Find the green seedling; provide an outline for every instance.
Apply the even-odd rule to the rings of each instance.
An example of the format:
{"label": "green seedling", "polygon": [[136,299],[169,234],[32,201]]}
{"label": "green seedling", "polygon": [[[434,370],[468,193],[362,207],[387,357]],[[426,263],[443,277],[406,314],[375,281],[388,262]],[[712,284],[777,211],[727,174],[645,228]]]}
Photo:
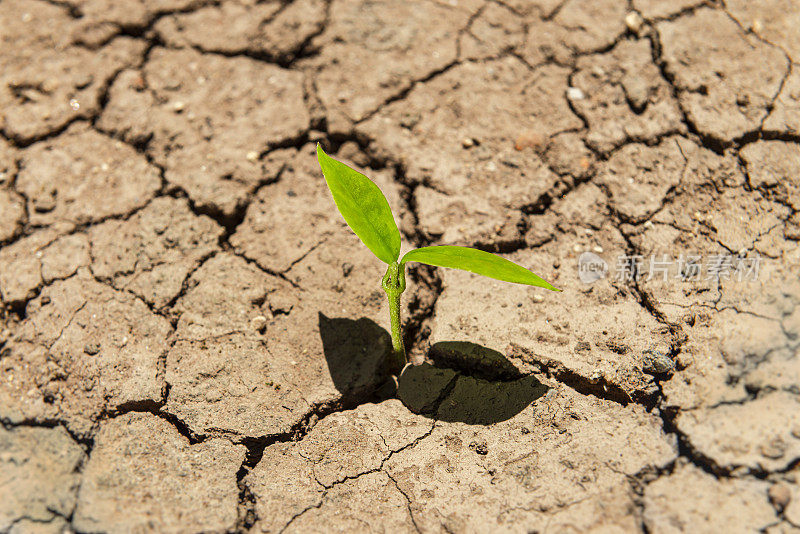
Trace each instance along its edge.
{"label": "green seedling", "polygon": [[455,268],[503,281],[540,287],[555,291],[559,290],[537,275],[525,268],[497,255],[472,248],[457,246],[436,246],[424,247],[409,251],[400,259],[401,236],[387,200],[378,187],[369,178],[327,155],[318,144],[317,149],[318,161],[337,208],[351,229],[377,258],[389,266],[380,283],[387,295],[390,311],[391,335],[394,354],[401,368],[406,364],[406,357],[402,337],[400,318],[400,299],[406,286],[405,275],[405,264],[412,261],[439,267]]}

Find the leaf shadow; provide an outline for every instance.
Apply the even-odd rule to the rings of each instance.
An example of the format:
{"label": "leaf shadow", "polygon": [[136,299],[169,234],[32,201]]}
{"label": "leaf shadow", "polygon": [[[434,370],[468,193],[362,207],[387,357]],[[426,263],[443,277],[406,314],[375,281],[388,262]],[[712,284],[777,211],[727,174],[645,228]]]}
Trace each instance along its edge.
{"label": "leaf shadow", "polygon": [[415,366],[407,366],[398,379],[398,397],[411,411],[442,421],[467,423],[473,425],[489,425],[513,418],[550,389],[532,376],[522,375],[505,356],[494,350],[474,343],[458,341],[437,342],[431,347],[429,355],[434,364],[426,363]]}

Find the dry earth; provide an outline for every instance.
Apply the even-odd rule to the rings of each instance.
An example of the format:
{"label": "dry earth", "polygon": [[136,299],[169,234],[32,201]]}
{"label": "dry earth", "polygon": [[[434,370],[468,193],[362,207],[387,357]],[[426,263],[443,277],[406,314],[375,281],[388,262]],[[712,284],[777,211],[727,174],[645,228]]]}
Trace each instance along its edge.
{"label": "dry earth", "polygon": [[[649,532],[800,532],[800,5],[794,0],[134,0],[0,0],[0,532]],[[561,295],[498,283],[453,270],[412,269],[404,304],[407,342],[416,362],[395,383],[384,364],[390,343],[379,262],[354,238],[334,209],[312,153],[316,141],[373,177],[391,201],[408,244],[458,243],[506,254],[566,290]],[[577,257],[591,250],[613,265],[619,255],[701,254],[763,259],[758,280],[602,279],[587,285],[578,278]]]}

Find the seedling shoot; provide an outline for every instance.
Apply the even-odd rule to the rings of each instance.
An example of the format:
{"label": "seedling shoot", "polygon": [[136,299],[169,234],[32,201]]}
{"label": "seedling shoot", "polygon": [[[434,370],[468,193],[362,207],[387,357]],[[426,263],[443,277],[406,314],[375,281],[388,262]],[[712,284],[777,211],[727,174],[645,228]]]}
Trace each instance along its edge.
{"label": "seedling shoot", "polygon": [[388,265],[380,284],[388,296],[392,342],[395,359],[401,368],[407,363],[401,330],[400,309],[401,296],[406,287],[405,274],[405,264],[411,261],[435,266],[459,269],[503,281],[539,287],[554,291],[560,291],[531,271],[498,255],[472,248],[457,246],[430,246],[411,250],[400,259],[401,236],[387,200],[378,187],[370,179],[346,165],[328,156],[318,144],[317,149],[318,161],[337,208],[351,229],[378,259]]}

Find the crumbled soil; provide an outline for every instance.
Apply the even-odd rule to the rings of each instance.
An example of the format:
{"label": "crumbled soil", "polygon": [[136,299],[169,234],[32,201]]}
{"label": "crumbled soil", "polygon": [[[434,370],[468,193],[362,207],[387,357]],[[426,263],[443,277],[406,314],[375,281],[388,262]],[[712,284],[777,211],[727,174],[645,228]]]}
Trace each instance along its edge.
{"label": "crumbled soil", "polygon": [[[790,0],[663,1],[567,0],[292,0],[1,0],[0,16],[0,162],[0,532],[736,532],[800,532],[800,9]],[[402,310],[411,365],[394,369],[380,262],[358,241],[334,208],[315,160],[315,143],[369,175],[387,195],[406,247],[455,243],[499,253],[530,268],[564,290],[558,294],[498,282],[459,271],[410,266]],[[760,260],[757,279],[686,277],[688,266],[673,263],[657,277],[648,271],[648,259],[682,255]],[[586,251],[609,265],[607,275],[587,284],[577,260]],[[621,255],[644,258],[638,280],[615,276]]]}

